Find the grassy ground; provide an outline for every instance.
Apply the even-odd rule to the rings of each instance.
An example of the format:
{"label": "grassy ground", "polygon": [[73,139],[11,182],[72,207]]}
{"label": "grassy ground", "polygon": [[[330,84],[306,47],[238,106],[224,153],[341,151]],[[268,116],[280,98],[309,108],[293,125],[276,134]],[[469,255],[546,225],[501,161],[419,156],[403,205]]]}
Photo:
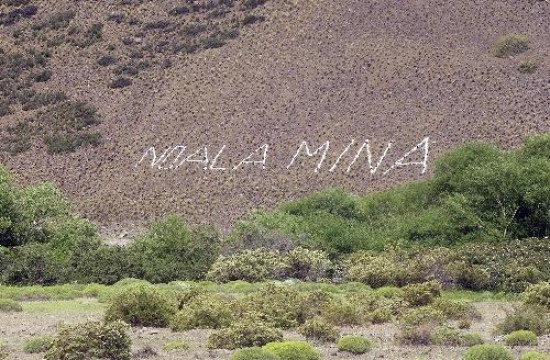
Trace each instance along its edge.
{"label": "grassy ground", "polygon": [[[76,323],[91,319],[101,319],[105,306],[104,301],[121,286],[82,285],[72,284],[52,287],[0,287],[0,296],[20,300],[23,308],[23,312],[9,313],[0,313],[0,338],[7,344],[11,354],[9,359],[42,359],[44,354],[28,354],[23,351],[24,342],[37,336],[54,335],[59,325]],[[447,360],[460,359],[466,348],[458,347],[420,346],[402,346],[393,341],[397,325],[390,323],[363,327],[347,327],[341,328],[342,335],[364,335],[374,340],[377,346],[366,355],[354,356],[340,353],[332,343],[312,343],[321,353],[323,359],[443,359]],[[195,330],[178,333],[168,329],[146,328],[132,328],[131,333],[133,351],[138,351],[149,346],[158,354],[151,358],[164,359],[229,359],[231,354],[230,350],[210,350],[205,347],[206,339],[212,330]],[[516,300],[512,297],[487,292],[477,293],[462,291],[447,291],[442,294],[444,298],[473,301],[482,316],[481,320],[475,321],[469,331],[479,333],[486,342],[499,342],[499,338],[492,334],[496,324],[504,318],[506,311]],[[262,285],[237,282],[223,285],[208,283],[199,283],[211,291],[242,295],[258,289]],[[369,290],[359,284],[332,285],[323,284],[298,283],[294,285],[305,290],[321,288],[336,294]],[[191,345],[190,350],[164,350],[164,343],[181,339]],[[537,349],[550,352],[550,336],[541,336]],[[170,290],[185,287],[186,283],[179,282],[159,286]],[[293,331],[285,331],[285,339],[305,339]],[[513,352],[518,355],[528,350],[527,348],[514,348]]]}

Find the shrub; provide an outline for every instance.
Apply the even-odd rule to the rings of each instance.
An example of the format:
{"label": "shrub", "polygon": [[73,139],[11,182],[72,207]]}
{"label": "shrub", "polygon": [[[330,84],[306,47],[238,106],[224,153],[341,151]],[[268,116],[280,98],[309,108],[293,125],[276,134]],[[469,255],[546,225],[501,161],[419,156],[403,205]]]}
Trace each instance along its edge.
{"label": "shrub", "polygon": [[122,320],[134,326],[142,326],[163,327],[167,326],[170,318],[174,313],[175,309],[175,305],[166,295],[161,293],[154,287],[150,285],[138,284],[124,288],[110,299],[104,318],[108,321]]}
{"label": "shrub", "polygon": [[133,255],[135,263],[140,264],[140,272],[135,276],[156,283],[166,283],[176,280],[197,280],[203,278],[207,271],[218,256],[220,244],[218,231],[210,226],[198,226],[188,227],[182,219],[175,215],[171,215],[156,221],[150,224],[146,233],[137,239],[131,246],[130,251]]}
{"label": "shrub", "polygon": [[521,355],[519,360],[548,360],[550,359],[550,355],[546,354],[536,351],[530,351]]}
{"label": "shrub", "polygon": [[485,344],[480,345],[476,345],[468,349],[463,356],[463,360],[514,360],[513,355],[504,347],[499,345]]}
{"label": "shrub", "polygon": [[124,77],[118,77],[110,83],[109,84],[109,88],[114,89],[118,89],[125,88],[131,86],[133,82],[132,79]]}
{"label": "shrub", "polygon": [[535,284],[536,285],[531,285],[527,288],[523,294],[523,300],[525,304],[540,305],[550,309],[550,283],[546,282]]}
{"label": "shrub", "polygon": [[504,291],[508,292],[519,293],[524,292],[529,285],[538,283],[542,281],[544,277],[542,272],[535,266],[531,265],[525,266],[516,262],[512,262],[505,265],[503,271],[503,278],[502,282],[499,287]]}
{"label": "shrub", "polygon": [[339,329],[330,323],[325,320],[321,318],[314,318],[308,320],[301,326],[297,329],[298,333],[302,335],[308,339],[326,341],[335,341],[339,336]]}
{"label": "shrub", "polygon": [[248,316],[234,323],[211,334],[207,340],[207,347],[215,349],[233,349],[247,347],[257,347],[275,341],[281,341],[283,338],[283,334],[272,326],[261,321],[258,317]]}
{"label": "shrub", "polygon": [[465,302],[461,301],[456,301],[438,298],[429,306],[439,311],[441,311],[446,318],[456,320],[469,320],[480,319],[481,315],[472,303]]}
{"label": "shrub", "polygon": [[512,332],[505,336],[504,341],[507,346],[536,346],[538,343],[537,336],[534,332],[527,330],[518,330]]}
{"label": "shrub", "polygon": [[129,337],[126,332],[128,326],[121,322],[115,322],[107,324],[91,321],[81,324],[62,328],[55,338],[52,346],[47,352],[45,356],[45,360],[74,359],[98,359],[129,360],[131,356],[130,350],[131,342]]}
{"label": "shrub", "polygon": [[244,0],[243,3],[243,4],[246,8],[251,9],[258,7],[266,3],[268,1],[266,0]]}
{"label": "shrub", "polygon": [[372,341],[367,338],[359,336],[345,336],[340,339],[337,344],[338,351],[348,352],[354,354],[363,354],[371,350],[373,346]]}
{"label": "shrub", "polygon": [[413,306],[422,306],[427,305],[433,302],[435,298],[440,296],[441,289],[441,285],[436,281],[431,281],[426,283],[418,284],[413,284],[405,286],[403,289],[404,292],[403,299],[408,302]]}
{"label": "shrub", "polygon": [[23,348],[24,352],[29,353],[39,353],[47,351],[53,346],[54,338],[50,336],[40,336],[42,337],[37,337],[29,340],[25,343]]}
{"label": "shrub", "polygon": [[316,281],[327,276],[332,264],[325,252],[318,250],[311,250],[299,247],[297,247],[287,254],[284,259],[284,268],[285,276],[287,277],[299,279],[306,281]]}
{"label": "shrub", "polygon": [[485,290],[489,288],[490,284],[490,275],[481,265],[472,265],[463,261],[461,262],[453,262],[447,266],[446,271],[449,275],[454,283],[463,288],[476,291]]}
{"label": "shrub", "polygon": [[103,55],[98,58],[97,63],[101,66],[109,66],[115,64],[117,61],[117,59],[112,56],[108,55]]}
{"label": "shrub", "polygon": [[279,357],[260,348],[246,348],[237,350],[231,355],[230,360],[279,360]]}
{"label": "shrub", "polygon": [[395,337],[401,344],[416,345],[429,345],[431,342],[432,334],[437,327],[443,324],[444,316],[441,312],[428,307],[420,307],[402,315],[399,322],[399,330]]}
{"label": "shrub", "polygon": [[284,263],[281,261],[278,253],[261,249],[256,250],[244,250],[229,257],[220,256],[212,266],[207,275],[208,280],[219,282],[226,282],[240,280],[251,282],[256,282],[280,278],[284,270]]}
{"label": "shrub", "polygon": [[527,306],[516,307],[512,312],[507,314],[504,320],[496,326],[496,332],[502,334],[508,334],[518,330],[528,330],[538,335],[544,334],[548,331],[549,325],[547,312],[544,307],[531,305]]}
{"label": "shrub", "polygon": [[407,279],[408,275],[404,267],[387,257],[381,256],[373,256],[367,253],[364,254],[356,253],[347,261],[346,270],[346,280],[364,283],[374,288],[378,288],[384,286],[398,286],[405,285],[408,281]]}
{"label": "shrub", "polygon": [[480,344],[484,342],[480,335],[475,333],[462,333],[449,327],[440,327],[434,331],[431,337],[431,342],[436,345],[445,346],[464,346],[469,347]]}
{"label": "shrub", "polygon": [[539,66],[537,61],[533,60],[528,60],[521,62],[518,67],[518,69],[521,73],[530,74],[534,72],[538,69]]}
{"label": "shrub", "polygon": [[247,14],[243,19],[242,23],[244,26],[253,24],[257,22],[261,22],[265,21],[265,17],[252,14]]}
{"label": "shrub", "polygon": [[266,352],[271,353],[277,356],[281,360],[319,360],[321,359],[319,354],[312,346],[305,342],[299,341],[285,341],[281,342],[272,342],[267,344],[262,347]]}
{"label": "shrub", "polygon": [[174,331],[184,331],[197,328],[209,328],[216,329],[230,325],[230,324],[233,319],[233,314],[228,304],[214,299],[202,299],[199,301],[194,301],[177,312],[170,321],[170,328]]}
{"label": "shrub", "polygon": [[524,35],[515,34],[501,37],[493,44],[492,52],[494,56],[501,58],[507,57],[519,54],[524,52],[529,49],[529,41],[528,37]]}
{"label": "shrub", "polygon": [[173,350],[187,350],[190,348],[190,344],[186,341],[174,340],[175,341],[170,341],[165,343],[164,346],[164,350],[170,351]]}
{"label": "shrub", "polygon": [[326,320],[335,325],[343,326],[346,325],[363,325],[366,319],[359,306],[355,302],[340,299],[331,302],[325,305],[322,309],[321,314]]}
{"label": "shrub", "polygon": [[240,304],[240,309],[243,314],[251,313],[258,314],[261,318],[277,327],[284,328],[291,328],[303,324],[306,320],[314,315],[315,308],[308,304],[308,298],[307,294],[283,285],[270,284],[260,290],[245,297]]}
{"label": "shrub", "polygon": [[0,312],[20,312],[24,311],[20,303],[14,300],[10,299],[1,299],[0,297]]}

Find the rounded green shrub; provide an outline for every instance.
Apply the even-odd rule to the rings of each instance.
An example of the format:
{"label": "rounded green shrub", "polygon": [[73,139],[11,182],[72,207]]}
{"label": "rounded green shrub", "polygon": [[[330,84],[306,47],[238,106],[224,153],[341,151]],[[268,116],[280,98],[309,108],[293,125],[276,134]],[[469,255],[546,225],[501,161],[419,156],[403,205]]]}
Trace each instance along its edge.
{"label": "rounded green shrub", "polygon": [[24,352],[29,353],[38,353],[45,352],[50,349],[53,345],[54,338],[50,336],[40,336],[42,337],[37,337],[29,340],[25,343],[23,348]]}
{"label": "rounded green shrub", "polygon": [[211,334],[207,340],[207,347],[213,349],[234,349],[248,347],[257,347],[275,341],[281,341],[283,338],[283,334],[271,325],[262,322],[258,317],[252,316],[248,316],[234,323]]}
{"label": "rounded green shrub", "polygon": [[540,305],[550,309],[550,282],[544,282],[528,286],[523,295],[523,300],[525,304]]}
{"label": "rounded green shrub", "polygon": [[517,330],[505,336],[504,340],[506,345],[511,346],[536,346],[538,343],[537,336],[534,332],[527,330]]}
{"label": "rounded green shrub", "polygon": [[0,299],[0,312],[20,312],[24,311],[20,303],[14,300],[10,299]]}
{"label": "rounded green shrub", "polygon": [[339,351],[348,352],[354,354],[362,354],[367,352],[371,350],[373,346],[372,341],[367,338],[359,336],[344,336],[337,342],[337,347]]}
{"label": "rounded green shrub", "polygon": [[85,323],[75,325],[62,328],[54,339],[52,347],[47,352],[45,356],[45,360],[76,359],[100,359],[123,360],[128,360],[132,357],[130,351],[131,345],[131,341],[127,333],[127,325],[122,322],[103,323],[96,321],[90,321]]}
{"label": "rounded green shrub", "polygon": [[326,341],[335,341],[339,336],[339,329],[332,324],[321,318],[314,318],[308,320],[301,326],[297,329],[298,333],[302,335],[308,339]]}
{"label": "rounded green shrub", "polygon": [[449,264],[445,269],[445,271],[455,284],[464,289],[478,291],[488,289],[491,285],[489,273],[481,266],[469,264],[463,261],[457,261]]}
{"label": "rounded green shrub", "polygon": [[430,307],[439,311],[441,311],[446,318],[454,320],[463,320],[468,321],[482,318],[479,312],[472,303],[461,301],[456,301],[439,298],[434,300],[434,302],[430,304]]}
{"label": "rounded green shrub", "polygon": [[212,298],[190,303],[177,312],[170,320],[170,328],[174,331],[184,331],[198,328],[207,329],[205,328],[217,329],[229,325],[233,318],[233,313],[227,303]]}
{"label": "rounded green shrub", "polygon": [[212,265],[207,274],[207,279],[216,282],[227,282],[239,280],[251,282],[257,282],[279,278],[283,274],[285,266],[278,253],[274,251],[270,251],[262,249],[250,250],[246,249],[229,257],[220,256]]}
{"label": "rounded green shrub", "polygon": [[333,301],[323,306],[321,313],[322,317],[332,324],[340,326],[351,325],[362,325],[365,321],[365,317],[362,312],[360,307],[354,302],[343,299]]}
{"label": "rounded green shrub", "polygon": [[483,344],[481,345],[476,345],[468,349],[463,356],[463,360],[514,360],[514,358],[510,351],[504,347],[499,345],[487,344]]}
{"label": "rounded green shrub", "polygon": [[270,353],[266,351],[261,348],[256,347],[254,348],[246,348],[237,350],[231,354],[230,360],[279,360],[280,358],[274,354]]}
{"label": "rounded green shrub", "polygon": [[299,279],[306,281],[316,281],[327,276],[332,264],[327,254],[320,250],[313,250],[297,247],[288,253],[284,258],[284,267],[285,277]]}
{"label": "rounded green shrub", "polygon": [[272,342],[267,344],[262,347],[266,352],[271,353],[275,355],[281,360],[319,360],[321,359],[320,355],[317,350],[310,345],[306,342],[298,341],[284,341],[280,342]]}
{"label": "rounded green shrub", "polygon": [[532,305],[525,305],[520,307],[516,307],[512,312],[507,314],[503,321],[496,326],[496,333],[503,334],[507,334],[519,330],[528,330],[538,335],[545,334],[548,330],[550,325],[546,308],[542,306]]}
{"label": "rounded green shrub", "polygon": [[484,342],[480,335],[475,333],[462,333],[450,327],[445,326],[439,328],[435,330],[431,337],[431,342],[436,345],[445,346],[465,346],[469,347],[480,344],[483,344]]}
{"label": "rounded green shrub", "polygon": [[188,342],[179,340],[175,340],[173,341],[169,341],[164,344],[164,350],[170,351],[173,350],[186,350],[190,348],[190,344]]}
{"label": "rounded green shrub", "polygon": [[550,355],[536,351],[530,351],[521,355],[520,360],[550,360]]}
{"label": "rounded green shrub", "polygon": [[106,321],[111,321],[122,320],[133,326],[166,327],[175,311],[175,306],[174,301],[151,285],[139,284],[125,287],[110,299],[105,315]]}
{"label": "rounded green shrub", "polygon": [[496,57],[502,58],[516,55],[524,52],[528,50],[530,46],[529,40],[527,36],[519,34],[513,34],[500,37],[493,45],[492,50],[492,54]]}
{"label": "rounded green shrub", "polygon": [[404,287],[403,290],[404,292],[403,299],[409,303],[413,306],[422,306],[427,305],[433,302],[436,298],[440,297],[441,293],[441,284],[436,281],[431,281],[420,284],[411,284]]}

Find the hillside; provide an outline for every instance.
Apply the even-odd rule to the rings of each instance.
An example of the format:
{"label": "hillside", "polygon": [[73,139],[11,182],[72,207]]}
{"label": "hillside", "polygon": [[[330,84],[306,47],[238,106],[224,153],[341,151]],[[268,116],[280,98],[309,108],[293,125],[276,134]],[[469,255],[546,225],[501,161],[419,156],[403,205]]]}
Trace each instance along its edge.
{"label": "hillside", "polygon": [[[510,149],[520,144],[524,135],[550,132],[550,3],[546,1],[506,0],[452,2],[444,1],[275,0],[157,1],[73,1],[1,0],[0,4],[0,40],[2,72],[0,87],[0,129],[2,140],[0,162],[12,169],[23,183],[53,180],[76,202],[78,212],[107,225],[138,223],[175,211],[192,222],[209,222],[225,226],[255,207],[269,206],[331,185],[362,193],[429,176],[433,163],[445,150],[469,140],[483,139]],[[526,35],[528,46],[512,56],[495,56],[494,42],[505,35]]]}

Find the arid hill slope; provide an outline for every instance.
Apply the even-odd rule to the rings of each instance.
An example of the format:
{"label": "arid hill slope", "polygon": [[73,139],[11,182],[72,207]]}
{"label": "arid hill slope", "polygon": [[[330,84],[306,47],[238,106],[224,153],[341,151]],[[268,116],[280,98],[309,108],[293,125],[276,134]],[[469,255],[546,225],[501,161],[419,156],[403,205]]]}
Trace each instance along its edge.
{"label": "arid hill slope", "polygon": [[[113,1],[34,1],[38,13],[0,28],[0,46],[14,52],[30,45],[40,47],[61,30],[51,28],[42,40],[25,29],[61,11],[75,10],[71,23],[84,27],[73,34],[68,26],[61,44],[55,46],[45,68],[52,71],[51,79],[37,83],[36,88],[63,91],[69,100],[83,100],[97,107],[99,123],[87,125],[102,136],[98,146],[81,146],[71,153],[48,153],[36,130],[26,151],[19,153],[2,152],[0,161],[10,167],[25,184],[52,179],[76,201],[79,212],[106,225],[140,223],[173,211],[182,214],[191,222],[209,222],[225,226],[255,207],[267,207],[331,185],[362,193],[429,176],[437,157],[449,148],[473,139],[489,140],[508,149],[518,145],[526,134],[550,132],[550,1],[503,0],[468,1],[412,0],[314,0],[271,0],[262,5],[239,0],[234,7],[211,1]],[[189,22],[219,21],[218,34],[228,41],[222,46],[208,37],[200,51],[165,50],[178,44],[183,30],[190,39]],[[492,45],[501,35],[522,34],[529,38],[529,49],[515,56],[499,58],[490,53]],[[23,111],[16,107],[0,119],[3,131],[43,109]],[[103,24],[101,39],[80,46],[97,21]],[[239,37],[229,31],[251,14],[266,19],[238,27]],[[209,162],[197,162],[191,154],[206,145]],[[401,164],[427,161],[426,165],[395,166],[396,162],[415,146],[420,145]],[[539,64],[533,73],[518,72],[518,66],[529,60]],[[292,161],[302,141],[308,141],[310,152],[319,151],[309,159],[303,151]],[[131,86],[120,88],[109,87],[119,76],[132,80]],[[98,58],[109,55],[119,63],[100,66]],[[19,28],[30,40],[17,43],[13,33]],[[219,4],[226,13],[213,15],[209,4]],[[180,3],[190,7],[190,12],[173,13]],[[33,129],[43,129],[37,124],[47,116],[37,113]],[[326,148],[318,148],[329,140],[327,156],[316,171]],[[152,167],[152,146],[159,161]],[[248,162],[240,163],[255,151]]]}

